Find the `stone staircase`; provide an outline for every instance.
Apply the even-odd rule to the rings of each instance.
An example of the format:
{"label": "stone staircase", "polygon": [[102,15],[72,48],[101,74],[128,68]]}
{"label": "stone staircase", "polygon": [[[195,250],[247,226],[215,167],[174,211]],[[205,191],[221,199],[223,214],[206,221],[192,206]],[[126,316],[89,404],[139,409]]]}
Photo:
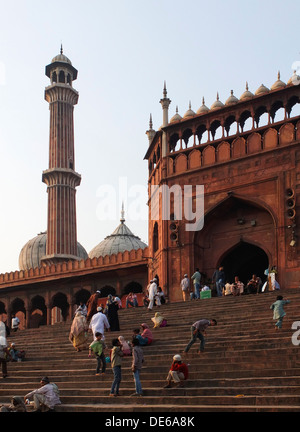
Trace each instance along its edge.
{"label": "stone staircase", "polygon": [[[299,346],[293,345],[291,337],[295,331],[291,327],[293,322],[300,320],[300,293],[295,290],[283,290],[279,293],[292,302],[284,308],[287,313],[281,330],[275,330],[270,306],[276,299],[278,292],[273,292],[247,296],[204,299],[186,303],[182,302],[164,305],[159,309],[168,321],[168,327],[153,330],[155,339],[152,345],[143,347],[145,362],[141,375],[144,397],[129,396],[135,391],[131,369],[131,357],[124,357],[122,369],[122,380],[119,397],[111,398],[109,392],[113,377],[110,363],[104,376],[95,376],[96,362],[95,358],[88,359],[88,351],[76,352],[68,340],[70,322],[20,331],[8,337],[8,342],[15,342],[18,348],[27,350],[25,362],[8,363],[8,377],[0,381],[0,403],[8,403],[13,395],[23,395],[39,386],[40,378],[46,375],[59,386],[62,404],[55,409],[62,412],[167,412],[172,413],[222,411],[237,412],[300,411],[300,367]],[[205,354],[197,355],[198,341],[191,349],[187,358],[189,365],[190,377],[184,388],[164,389],[165,380],[174,354],[181,353],[190,339],[190,325],[200,318],[216,318],[218,325],[207,330]],[[112,338],[124,335],[127,341],[131,339],[133,329],[145,321],[152,330],[151,318],[158,307],[151,311],[141,307],[119,310],[121,332],[106,332],[106,342],[110,349]]]}

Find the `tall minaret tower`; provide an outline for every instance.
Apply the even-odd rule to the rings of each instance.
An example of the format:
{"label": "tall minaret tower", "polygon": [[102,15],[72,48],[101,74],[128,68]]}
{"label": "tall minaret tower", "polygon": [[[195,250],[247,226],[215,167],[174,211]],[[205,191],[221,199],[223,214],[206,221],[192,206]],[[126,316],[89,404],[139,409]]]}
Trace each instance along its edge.
{"label": "tall minaret tower", "polygon": [[48,213],[46,254],[41,260],[46,264],[78,259],[77,242],[76,209],[76,187],[80,185],[81,177],[75,170],[74,145],[74,133],[73,116],[74,106],[78,101],[79,94],[72,86],[73,81],[77,78],[77,71],[72,65],[71,61],[64,55],[62,47],[60,52],[46,68],[45,73],[50,79],[51,83],[45,90],[45,100],[49,103],[50,117],[49,160],[49,168],[43,172],[42,181],[47,184],[48,202]]}
{"label": "tall minaret tower", "polygon": [[[171,101],[167,96],[166,82],[164,82],[163,97],[160,101],[163,111],[163,122],[162,126],[164,127],[168,125],[168,112]],[[162,139],[162,157],[165,157],[167,154],[167,149],[166,134],[167,133],[163,132]]]}

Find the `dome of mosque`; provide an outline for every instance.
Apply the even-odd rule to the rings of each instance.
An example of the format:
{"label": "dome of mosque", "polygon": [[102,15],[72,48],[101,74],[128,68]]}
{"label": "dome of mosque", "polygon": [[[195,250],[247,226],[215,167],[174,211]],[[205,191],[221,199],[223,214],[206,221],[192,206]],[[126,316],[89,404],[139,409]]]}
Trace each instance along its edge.
{"label": "dome of mosque", "polygon": [[219,109],[224,107],[224,105],[219,99],[219,93],[217,93],[217,97],[216,101],[212,104],[211,109],[212,110]]}
{"label": "dome of mosque", "polygon": [[265,87],[263,83],[256,91],[255,94],[257,96],[264,94],[269,92],[269,90],[266,86]]}
{"label": "dome of mosque", "polygon": [[242,101],[250,99],[254,97],[254,94],[253,93],[249,91],[248,82],[246,82],[246,88],[245,92],[241,95],[240,100]]}
{"label": "dome of mosque", "polygon": [[123,210],[122,215],[119,226],[115,230],[112,234],[108,236],[101,242],[91,250],[89,254],[89,258],[97,258],[101,256],[111,255],[119,253],[132,250],[145,249],[147,246],[139,237],[135,236],[125,224],[125,220],[123,216]]}
{"label": "dome of mosque", "polygon": [[182,118],[178,113],[178,107],[176,107],[176,114],[170,119],[170,123],[173,123],[181,120]]}
{"label": "dome of mosque", "polygon": [[183,118],[186,118],[184,119],[195,116],[195,112],[191,109],[191,101],[189,104],[189,108],[185,114],[184,114]]}
{"label": "dome of mosque", "polygon": [[[46,232],[44,232],[39,234],[35,237],[27,242],[23,247],[20,253],[19,258],[19,266],[20,270],[27,270],[31,268],[36,268],[41,266],[41,260],[46,254],[46,244],[47,236]],[[77,243],[77,254],[79,259],[87,259],[88,255],[86,251],[80,243]]]}
{"label": "dome of mosque", "polygon": [[235,104],[239,102],[238,98],[235,97],[233,93],[233,90],[231,90],[231,94],[229,98],[226,100],[225,105],[227,106]]}
{"label": "dome of mosque", "polygon": [[278,72],[278,78],[276,82],[271,86],[271,90],[275,90],[286,87],[286,85],[280,78],[280,72]]}
{"label": "dome of mosque", "polygon": [[197,110],[197,114],[203,114],[207,112],[209,112],[209,108],[205,105],[205,100],[203,96],[202,100],[202,104],[201,107]]}

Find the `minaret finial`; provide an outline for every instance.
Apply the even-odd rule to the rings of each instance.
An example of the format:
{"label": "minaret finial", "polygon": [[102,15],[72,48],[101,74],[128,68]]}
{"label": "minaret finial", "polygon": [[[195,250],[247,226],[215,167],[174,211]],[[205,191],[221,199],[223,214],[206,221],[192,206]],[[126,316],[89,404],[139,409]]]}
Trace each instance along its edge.
{"label": "minaret finial", "polygon": [[164,81],[164,85],[163,94],[164,98],[167,98],[167,92],[166,85],[166,81]]}
{"label": "minaret finial", "polygon": [[61,42],[60,54],[62,55],[63,53],[63,46]]}
{"label": "minaret finial", "polygon": [[124,205],[124,201],[122,201],[122,205],[121,216],[121,220],[120,218],[121,223],[124,223],[125,221],[125,216]]}
{"label": "minaret finial", "polygon": [[203,95],[202,100],[202,105],[205,105],[205,99]]}
{"label": "minaret finial", "polygon": [[248,92],[249,89],[248,82],[246,80],[246,89]]}
{"label": "minaret finial", "polygon": [[151,131],[153,127],[152,117],[152,114],[150,113],[149,128]]}

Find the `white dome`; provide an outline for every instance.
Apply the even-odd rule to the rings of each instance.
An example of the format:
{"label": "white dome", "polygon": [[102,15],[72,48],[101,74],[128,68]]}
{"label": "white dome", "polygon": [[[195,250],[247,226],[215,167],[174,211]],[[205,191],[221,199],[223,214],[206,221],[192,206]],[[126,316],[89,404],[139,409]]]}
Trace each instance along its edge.
{"label": "white dome", "polygon": [[[35,237],[27,242],[23,247],[20,253],[19,258],[19,266],[20,270],[27,270],[33,268],[41,267],[41,260],[46,254],[46,244],[47,236],[46,232],[44,232],[39,234]],[[77,246],[77,253],[78,259],[87,259],[88,255],[86,251],[78,241]]]}
{"label": "white dome", "polygon": [[120,224],[111,235],[108,236],[101,242],[91,250],[89,254],[89,258],[97,258],[101,256],[112,255],[121,252],[129,251],[134,249],[136,250],[140,249],[144,249],[148,246],[143,242],[141,241],[139,237],[135,236],[125,224],[125,220],[121,217],[121,222]]}

